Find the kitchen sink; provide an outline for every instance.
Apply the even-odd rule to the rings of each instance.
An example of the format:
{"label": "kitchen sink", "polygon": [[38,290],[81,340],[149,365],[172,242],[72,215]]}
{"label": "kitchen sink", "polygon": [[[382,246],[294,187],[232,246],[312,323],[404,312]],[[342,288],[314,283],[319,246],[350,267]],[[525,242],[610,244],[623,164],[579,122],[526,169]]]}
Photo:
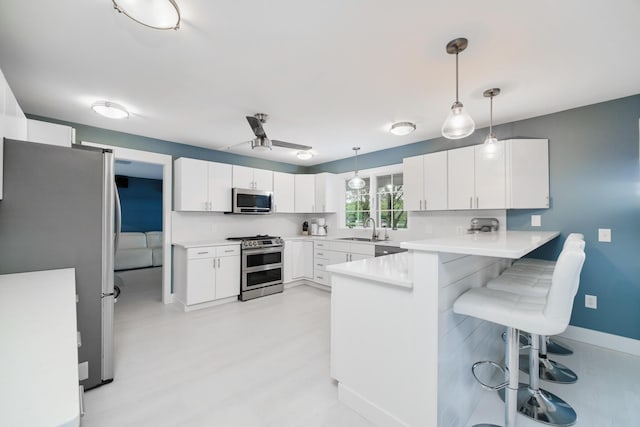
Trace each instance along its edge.
{"label": "kitchen sink", "polygon": [[343,240],[354,241],[371,242],[375,242],[384,241],[384,239],[374,239],[370,238],[354,237],[345,237],[341,238],[337,238],[336,240]]}

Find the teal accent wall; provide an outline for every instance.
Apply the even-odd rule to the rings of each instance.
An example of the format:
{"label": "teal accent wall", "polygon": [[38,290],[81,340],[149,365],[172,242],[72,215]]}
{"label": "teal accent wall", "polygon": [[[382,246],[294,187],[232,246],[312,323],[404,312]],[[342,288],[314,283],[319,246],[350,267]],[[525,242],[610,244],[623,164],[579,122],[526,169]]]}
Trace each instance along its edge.
{"label": "teal accent wall", "polygon": [[104,129],[96,127],[44,117],[27,114],[27,118],[71,126],[76,129],[76,141],[85,141],[126,148],[146,151],[169,155],[174,158],[185,157],[244,166],[290,173],[306,173],[305,167],[280,162],[270,161],[216,150],[147,137]]}
{"label": "teal accent wall", "polygon": [[163,231],[162,218],[162,205],[163,201],[162,194],[162,180],[132,177],[128,177],[128,187],[119,186],[118,189],[121,205],[121,231],[126,232],[136,232],[159,231]]}

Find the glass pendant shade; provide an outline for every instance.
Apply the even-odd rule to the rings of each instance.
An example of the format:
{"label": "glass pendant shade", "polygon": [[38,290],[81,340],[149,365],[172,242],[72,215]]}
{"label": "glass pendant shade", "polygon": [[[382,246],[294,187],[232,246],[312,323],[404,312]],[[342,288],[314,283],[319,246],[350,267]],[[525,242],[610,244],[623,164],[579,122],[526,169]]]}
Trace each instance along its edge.
{"label": "glass pendant shade", "polygon": [[448,139],[460,139],[468,136],[474,132],[475,128],[475,123],[468,113],[464,109],[462,103],[456,102],[452,106],[448,116],[442,126],[441,132],[444,137]]}
{"label": "glass pendant shade", "polygon": [[156,29],[179,29],[181,18],[179,8],[174,0],[147,0],[143,1],[137,0],[112,0],[115,9],[137,22],[148,27]]}
{"label": "glass pendant shade", "polygon": [[349,188],[357,190],[364,188],[366,184],[364,180],[356,173],[356,175],[349,180],[348,183]]}

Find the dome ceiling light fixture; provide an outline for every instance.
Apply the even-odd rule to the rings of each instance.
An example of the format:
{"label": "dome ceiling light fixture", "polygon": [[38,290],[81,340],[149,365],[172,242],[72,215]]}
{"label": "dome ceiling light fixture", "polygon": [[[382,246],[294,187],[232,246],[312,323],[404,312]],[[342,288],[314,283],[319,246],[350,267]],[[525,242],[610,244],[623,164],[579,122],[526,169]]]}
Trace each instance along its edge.
{"label": "dome ceiling light fixture", "polygon": [[483,96],[490,98],[490,127],[489,132],[484,142],[485,152],[492,153],[496,151],[496,144],[498,140],[493,132],[492,127],[493,105],[493,98],[499,95],[501,91],[499,88],[491,88],[493,89],[488,89],[483,92]]}
{"label": "dome ceiling light fixture", "polygon": [[296,154],[297,158],[301,160],[308,160],[312,158],[314,154],[307,150],[303,151],[298,151]]}
{"label": "dome ceiling light fixture", "polygon": [[397,122],[393,124],[389,130],[389,132],[395,135],[400,136],[406,135],[412,133],[416,129],[416,125],[411,122],[406,121],[404,122]]}
{"label": "dome ceiling light fixture", "polygon": [[475,123],[468,113],[464,111],[463,105],[459,100],[458,73],[458,59],[459,53],[465,50],[469,44],[467,38],[458,38],[449,42],[446,47],[447,54],[455,54],[456,58],[456,99],[452,106],[448,116],[442,126],[441,131],[442,135],[448,139],[460,139],[471,135],[475,129]]}
{"label": "dome ceiling light fixture", "polygon": [[353,147],[352,149],[355,153],[355,171],[354,175],[348,182],[349,188],[357,190],[364,188],[366,184],[364,180],[359,176],[358,171],[358,167],[357,158],[360,147]]}
{"label": "dome ceiling light fixture", "polygon": [[180,28],[181,16],[179,8],[174,0],[112,0],[114,7],[118,12],[122,13],[138,23],[153,29],[166,30],[172,29],[177,30]]}
{"label": "dome ceiling light fixture", "polygon": [[127,109],[123,106],[119,104],[113,102],[107,101],[97,101],[92,104],[91,107],[94,112],[102,116],[112,119],[125,119],[129,117],[129,113]]}

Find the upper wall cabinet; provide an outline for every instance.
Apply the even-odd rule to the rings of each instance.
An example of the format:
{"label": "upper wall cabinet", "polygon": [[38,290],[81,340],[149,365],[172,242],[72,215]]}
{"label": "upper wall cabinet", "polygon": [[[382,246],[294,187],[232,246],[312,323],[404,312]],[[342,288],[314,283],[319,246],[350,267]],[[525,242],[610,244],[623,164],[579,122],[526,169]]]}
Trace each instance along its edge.
{"label": "upper wall cabinet", "polygon": [[295,212],[295,176],[292,174],[277,172],[273,172],[274,211],[276,213],[291,213]]}
{"label": "upper wall cabinet", "polygon": [[250,168],[248,167],[233,165],[233,187],[237,188],[252,189],[256,190],[273,191],[273,172],[268,170]]}
{"label": "upper wall cabinet", "polygon": [[307,175],[297,174],[295,177],[295,189],[294,204],[296,213],[313,213],[315,205],[315,175]]}
{"label": "upper wall cabinet", "polygon": [[174,210],[179,211],[210,211],[227,212],[231,210],[232,165],[187,158],[180,158],[174,161]]}
{"label": "upper wall cabinet", "polygon": [[27,119],[28,141],[61,146],[71,147],[75,140],[75,129],[69,126],[46,122],[32,119]]}
{"label": "upper wall cabinet", "polygon": [[3,196],[3,138],[22,140],[28,140],[27,125],[27,120],[1,70],[0,71],[0,201]]}
{"label": "upper wall cabinet", "polygon": [[436,210],[447,210],[447,151],[440,152],[407,158],[403,159],[404,205],[405,209],[409,211]]}
{"label": "upper wall cabinet", "polygon": [[329,173],[322,173],[315,175],[315,195],[314,212],[321,213],[334,213],[338,211],[339,192],[341,188],[340,181],[336,175]]}
{"label": "upper wall cabinet", "polygon": [[488,150],[484,144],[456,149],[448,151],[448,208],[453,210],[464,209],[502,209],[506,208],[505,142],[501,141],[492,146],[492,151]]}
{"label": "upper wall cabinet", "polygon": [[517,209],[549,208],[549,155],[547,139],[515,139],[507,141],[506,165],[507,169],[507,207]]}

